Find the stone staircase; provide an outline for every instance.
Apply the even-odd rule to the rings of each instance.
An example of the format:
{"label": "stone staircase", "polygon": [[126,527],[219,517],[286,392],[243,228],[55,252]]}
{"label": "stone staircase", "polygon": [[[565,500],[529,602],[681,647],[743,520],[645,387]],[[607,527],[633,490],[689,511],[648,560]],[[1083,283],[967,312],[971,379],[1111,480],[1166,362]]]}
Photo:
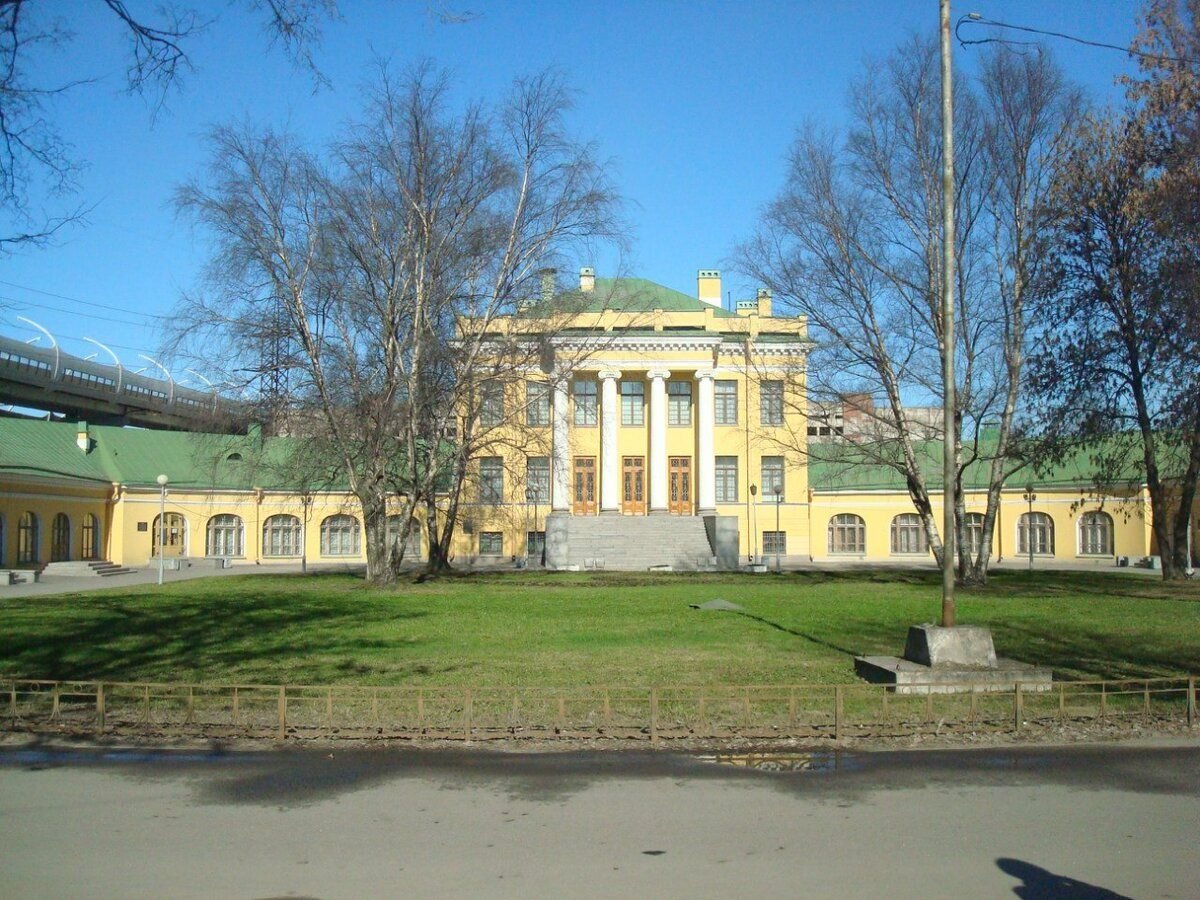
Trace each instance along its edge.
{"label": "stone staircase", "polygon": [[107,560],[78,560],[54,562],[48,563],[42,571],[43,575],[78,577],[106,577],[131,573],[132,569],[119,566]]}
{"label": "stone staircase", "polygon": [[704,518],[694,516],[572,516],[567,521],[567,547],[565,567],[577,567],[581,570],[645,570],[655,567],[668,567],[676,571],[711,570],[715,568],[714,556],[706,531]]}

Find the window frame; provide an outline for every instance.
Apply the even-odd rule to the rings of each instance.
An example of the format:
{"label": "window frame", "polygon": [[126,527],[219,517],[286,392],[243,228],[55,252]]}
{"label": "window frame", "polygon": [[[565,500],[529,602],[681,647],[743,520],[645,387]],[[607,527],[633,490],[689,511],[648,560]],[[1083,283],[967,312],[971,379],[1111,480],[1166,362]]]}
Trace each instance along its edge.
{"label": "window frame", "polygon": [[[1115,538],[1115,524],[1111,515],[1103,510],[1091,510],[1080,515],[1077,526],[1078,556],[1105,557],[1114,556]],[[1099,521],[1103,525],[1104,549],[1100,550],[1089,549],[1089,536],[1094,536],[1095,522]]]}
{"label": "window frame", "polygon": [[[923,556],[928,554],[929,548],[928,536],[923,521],[918,513],[899,513],[891,519],[890,529],[890,551],[891,555],[914,556]],[[916,549],[911,546],[913,534],[915,537]]]}
{"label": "window frame", "polygon": [[551,464],[549,456],[526,456],[526,503],[540,504],[544,505],[551,501]]}
{"label": "window frame", "polygon": [[1031,513],[1025,511],[1019,516],[1017,524],[1017,554],[1023,556],[1030,556],[1030,528],[1036,523],[1037,529],[1045,529],[1048,540],[1048,549],[1041,549],[1035,544],[1032,555],[1036,557],[1053,557],[1055,553],[1055,530],[1053,518],[1047,513],[1035,510]]}
{"label": "window frame", "polygon": [[484,427],[496,427],[502,424],[504,419],[504,384],[496,379],[482,382],[480,389],[479,415],[478,420],[480,425]]}
{"label": "window frame", "polygon": [[526,384],[526,425],[530,427],[548,427],[551,423],[551,385],[545,381],[528,380]]}
{"label": "window frame", "polygon": [[[830,517],[827,527],[827,552],[831,555],[851,556],[856,555],[860,556],[866,553],[866,532],[865,521],[863,517],[854,513],[839,513]],[[851,533],[855,539],[852,547],[842,546],[836,546],[835,537],[843,537]]]}
{"label": "window frame", "polygon": [[[243,518],[233,513],[221,513],[209,517],[205,528],[205,558],[243,558],[245,554],[245,524]],[[217,544],[218,537],[223,542],[232,537],[235,552],[214,552],[225,549]]]}
{"label": "window frame", "polygon": [[764,426],[782,426],[784,422],[784,382],[780,380],[764,380],[759,382],[760,416],[760,424]]}
{"label": "window frame", "polygon": [[17,565],[34,564],[40,562],[40,520],[36,513],[27,510],[19,515],[17,534],[18,538],[17,547]]}
{"label": "window frame", "polygon": [[[320,524],[320,555],[324,557],[342,558],[361,555],[361,539],[362,525],[356,516],[346,513],[336,513],[325,517]],[[347,537],[351,547],[347,550],[339,547]],[[337,536],[339,549],[334,553],[333,540]]]}
{"label": "window frame", "polygon": [[[267,517],[263,522],[262,533],[262,554],[264,559],[297,558],[303,556],[304,546],[303,524],[297,516],[286,513],[277,513]],[[281,551],[290,548],[293,552],[276,552],[277,546]],[[276,540],[277,535],[289,537]]]}
{"label": "window frame", "polygon": [[[762,534],[762,540],[763,556],[765,557],[778,555],[783,556],[787,556],[787,530],[776,531],[772,530],[764,530]],[[773,546],[768,546],[769,539],[771,542],[778,540],[780,543],[777,549]]]}
{"label": "window frame", "polygon": [[[715,456],[714,461],[715,483],[715,503],[739,503],[739,458],[735,456]],[[732,497],[729,490],[730,483],[732,484]]]}
{"label": "window frame", "polygon": [[670,380],[667,384],[667,421],[668,427],[692,427],[692,406],[693,394],[691,381],[681,380]]}
{"label": "window frame", "polygon": [[478,503],[485,505],[501,505],[504,501],[504,473],[503,458],[499,456],[480,457],[479,463],[478,488]]}
{"label": "window frame", "polygon": [[[786,499],[786,458],[781,455],[765,455],[760,458],[760,496],[765,501],[773,503],[777,502],[774,488],[776,479],[781,489],[780,496]],[[769,463],[768,461],[778,461],[778,466],[773,462]],[[770,479],[767,478],[770,471]]]}
{"label": "window frame", "polygon": [[[730,379],[714,379],[715,426],[736,426],[738,422],[738,381]],[[730,406],[732,413],[730,417]]]}
{"label": "window frame", "polygon": [[598,423],[598,382],[594,379],[573,379],[571,392],[573,409],[572,422],[577,427],[596,427]]}
{"label": "window frame", "polygon": [[[479,533],[479,556],[500,557],[504,555],[503,548],[503,532],[499,531],[485,531]],[[497,546],[496,549],[485,549],[485,540],[492,544],[493,538]]]}
{"label": "window frame", "polygon": [[631,380],[629,381],[621,380],[620,387],[621,424],[625,427],[645,427],[645,382]]}

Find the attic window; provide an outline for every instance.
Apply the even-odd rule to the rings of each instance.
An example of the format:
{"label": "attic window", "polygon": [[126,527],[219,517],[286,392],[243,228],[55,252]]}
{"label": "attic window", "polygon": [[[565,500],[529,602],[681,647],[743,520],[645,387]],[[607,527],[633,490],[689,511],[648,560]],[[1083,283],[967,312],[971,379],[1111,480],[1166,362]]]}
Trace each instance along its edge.
{"label": "attic window", "polygon": [[227,461],[242,461],[242,455],[238,452],[232,452],[226,456]]}

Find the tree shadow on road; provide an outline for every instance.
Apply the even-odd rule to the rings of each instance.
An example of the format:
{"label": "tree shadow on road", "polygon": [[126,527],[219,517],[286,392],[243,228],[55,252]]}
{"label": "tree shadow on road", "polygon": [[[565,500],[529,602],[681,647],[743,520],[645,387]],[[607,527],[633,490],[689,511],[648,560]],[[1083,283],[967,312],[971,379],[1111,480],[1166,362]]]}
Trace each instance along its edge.
{"label": "tree shadow on road", "polygon": [[1023,883],[1013,888],[1013,893],[1024,900],[1131,900],[1124,895],[1055,873],[1021,860],[1003,857],[996,860],[999,869],[1012,877],[1021,879]]}

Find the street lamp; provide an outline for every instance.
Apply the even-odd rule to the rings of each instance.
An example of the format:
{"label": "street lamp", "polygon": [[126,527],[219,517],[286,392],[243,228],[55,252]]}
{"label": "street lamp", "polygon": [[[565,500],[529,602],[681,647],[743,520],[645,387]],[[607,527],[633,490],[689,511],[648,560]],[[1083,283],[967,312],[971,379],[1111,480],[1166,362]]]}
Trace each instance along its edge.
{"label": "street lamp", "polygon": [[752,517],[750,524],[752,534],[753,548],[753,552],[751,558],[752,563],[757,562],[757,550],[758,546],[756,524],[756,504],[754,499],[757,495],[758,490],[757,485],[751,484],[749,488],[749,492],[751,496],[750,510]]}
{"label": "street lamp", "polygon": [[1028,485],[1022,498],[1027,502],[1029,509],[1026,521],[1025,533],[1027,542],[1029,565],[1030,572],[1033,570],[1034,547],[1033,534],[1033,504],[1037,499],[1037,495],[1033,491],[1033,485]]}
{"label": "street lamp", "polygon": [[159,535],[159,559],[157,583],[161,586],[164,582],[164,555],[165,533],[165,503],[169,479],[166,474],[158,474],[156,481],[160,487],[160,512]]}
{"label": "street lamp", "polygon": [[774,486],[774,490],[776,501],[776,531],[775,535],[776,553],[776,570],[778,574],[781,570],[781,543],[780,520],[780,509],[783,492],[783,485],[777,482]]}

